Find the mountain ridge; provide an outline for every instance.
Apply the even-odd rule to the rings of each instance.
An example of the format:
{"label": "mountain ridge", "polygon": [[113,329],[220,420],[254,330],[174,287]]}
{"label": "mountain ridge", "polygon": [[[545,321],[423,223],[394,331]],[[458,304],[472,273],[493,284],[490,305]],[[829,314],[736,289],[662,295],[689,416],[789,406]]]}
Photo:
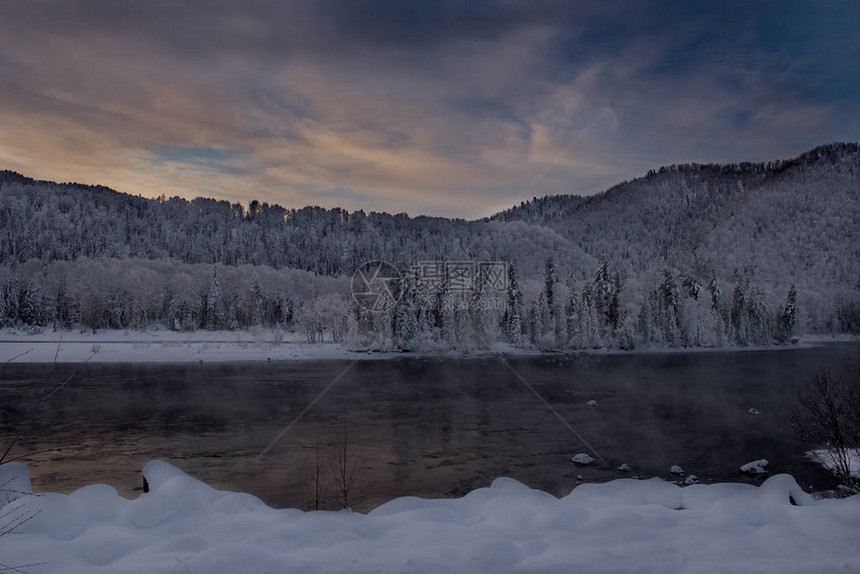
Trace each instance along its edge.
{"label": "mountain ridge", "polygon": [[772,176],[798,166],[826,161],[831,163],[843,159],[845,155],[860,155],[860,143],[852,142],[834,142],[817,146],[792,158],[764,162],[716,163],[697,163],[673,164],[650,170],[645,175],[629,180],[623,181],[595,194],[584,196],[573,194],[555,194],[533,198],[481,219],[482,220],[500,220],[509,221],[517,219],[515,214],[519,208],[533,211],[535,203],[559,204],[568,198],[576,198],[581,201],[571,200],[571,210],[582,208],[584,204],[596,201],[603,196],[615,193],[634,182],[655,177],[670,172],[715,172],[723,175],[738,174],[767,174]]}
{"label": "mountain ridge", "polygon": [[700,276],[746,277],[774,286],[791,282],[806,284],[824,280],[834,287],[855,288],[860,267],[857,231],[860,207],[860,144],[836,143],[816,147],[792,159],[757,163],[671,165],[616,185],[594,196],[557,195],[538,198],[483,219],[468,220],[307,206],[296,210],[254,201],[247,206],[208,198],[144,198],[100,186],[39,181],[8,170],[0,172],[0,263],[8,265],[33,260],[73,260],[79,257],[118,257],[167,258],[189,263],[249,264],[298,269],[333,276],[349,274],[365,261],[382,260],[403,264],[418,260],[501,260],[518,262],[525,276],[539,275],[548,256],[579,279],[590,276],[603,260],[631,274],[655,273],[664,268],[682,269]]}
{"label": "mountain ridge", "polygon": [[[819,161],[828,161],[832,163],[847,154],[856,155],[860,154],[860,142],[834,142],[817,146],[792,158],[775,160],[765,162],[713,163],[696,163],[673,164],[648,171],[646,175],[623,181],[595,194],[584,196],[576,194],[552,194],[533,198],[491,215],[470,220],[462,218],[425,215],[405,216],[411,219],[442,219],[458,221],[510,221],[518,219],[514,214],[518,209],[527,207],[537,203],[557,204],[570,197],[571,209],[579,208],[583,203],[587,203],[633,182],[669,172],[715,171],[724,174],[730,173],[743,174],[770,172],[781,172],[794,167]],[[73,181],[63,182],[36,179],[12,170],[2,169],[0,173],[0,187],[6,184],[15,183],[25,185],[44,184],[108,192],[133,197],[154,200],[159,198],[150,198],[137,194],[122,192],[100,184],[87,184]],[[273,207],[297,210],[310,208],[349,212],[338,206],[326,208],[311,204],[293,208],[272,204]],[[192,201],[199,199],[215,201],[227,201],[197,195]],[[367,213],[376,213],[401,217],[401,213],[395,214],[383,211],[370,211]],[[362,208],[350,213],[365,212]]]}

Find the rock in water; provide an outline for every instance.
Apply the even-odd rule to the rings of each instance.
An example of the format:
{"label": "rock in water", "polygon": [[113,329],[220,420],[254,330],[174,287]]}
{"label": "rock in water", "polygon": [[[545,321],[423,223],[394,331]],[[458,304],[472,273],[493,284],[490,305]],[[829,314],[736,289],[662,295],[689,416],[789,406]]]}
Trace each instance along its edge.
{"label": "rock in water", "polygon": [[765,459],[758,459],[760,460],[753,461],[743,465],[740,468],[740,472],[746,474],[764,474],[770,472],[764,468],[768,465],[768,461]]}
{"label": "rock in water", "polygon": [[578,453],[571,458],[572,462],[583,465],[587,465],[593,463],[594,459],[586,453]]}

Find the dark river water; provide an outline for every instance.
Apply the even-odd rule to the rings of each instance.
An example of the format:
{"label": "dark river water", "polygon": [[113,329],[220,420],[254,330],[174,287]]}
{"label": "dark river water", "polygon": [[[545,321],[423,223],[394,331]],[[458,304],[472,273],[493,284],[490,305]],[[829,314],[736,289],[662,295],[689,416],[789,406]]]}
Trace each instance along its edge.
{"label": "dark river water", "polygon": [[[4,443],[44,390],[71,378],[68,384],[40,406],[32,426],[12,452],[30,465],[35,491],[68,492],[95,482],[109,483],[130,498],[141,489],[140,469],[149,459],[163,459],[218,488],[250,492],[274,506],[307,506],[315,459],[321,458],[327,495],[333,495],[337,454],[344,440],[357,479],[350,495],[355,508],[365,511],[396,496],[440,497],[461,495],[505,475],[558,495],[565,495],[580,481],[604,481],[623,476],[667,476],[670,465],[679,465],[703,481],[750,480],[738,474],[739,465],[766,457],[773,472],[791,472],[806,489],[832,487],[829,476],[802,456],[808,446],[793,433],[788,416],[796,406],[797,389],[823,367],[840,374],[860,372],[860,343],[839,343],[810,348],[738,352],[595,355],[518,359],[417,359],[275,363],[167,365],[0,365],[0,430]],[[574,466],[570,456],[584,451],[598,459],[591,467]],[[634,469],[625,474],[615,470],[623,462]]]}

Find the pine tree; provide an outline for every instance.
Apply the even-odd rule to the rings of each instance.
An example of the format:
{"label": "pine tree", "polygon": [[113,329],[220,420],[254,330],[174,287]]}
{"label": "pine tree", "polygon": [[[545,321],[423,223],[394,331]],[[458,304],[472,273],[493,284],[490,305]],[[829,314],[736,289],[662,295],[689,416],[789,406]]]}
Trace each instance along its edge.
{"label": "pine tree", "polygon": [[617,330],[622,319],[622,315],[620,305],[620,296],[623,286],[623,281],[620,273],[616,273],[613,277],[611,298],[608,306],[607,313],[608,324],[613,332]]}
{"label": "pine tree", "polygon": [[575,282],[572,276],[568,280],[568,299],[565,305],[564,311],[566,323],[566,331],[567,339],[565,347],[581,348],[581,321],[579,309],[578,295]]}
{"label": "pine tree", "polygon": [[716,274],[714,272],[708,286],[711,297],[711,304],[712,308],[716,310],[718,309],[722,293]]}
{"label": "pine tree", "polygon": [[658,307],[660,311],[658,320],[662,329],[665,343],[673,346],[679,344],[683,343],[681,328],[680,295],[678,286],[671,271],[665,268],[663,274],[663,278],[658,289]]}
{"label": "pine tree", "polygon": [[608,310],[612,295],[612,284],[608,268],[608,264],[604,259],[593,277],[592,283],[594,298],[594,305],[598,315],[604,324],[607,323]]}
{"label": "pine tree", "polygon": [[[563,297],[561,293],[556,293],[553,300],[557,302],[552,313],[554,344],[555,348],[559,349],[566,348],[568,341],[567,318],[564,312],[563,301]],[[560,287],[559,283],[556,288]]]}
{"label": "pine tree", "polygon": [[471,326],[471,313],[469,307],[469,302],[463,293],[456,293],[454,299],[454,304],[455,344],[461,347],[468,347],[470,342]]}
{"label": "pine tree", "polygon": [[487,348],[489,344],[488,321],[488,315],[486,295],[486,290],[488,278],[483,268],[480,268],[469,299],[470,319],[471,332],[472,338],[471,342],[481,348]]}
{"label": "pine tree", "polygon": [[748,302],[748,318],[750,329],[751,341],[757,345],[765,345],[773,343],[772,338],[770,320],[767,305],[767,300],[764,292],[757,288],[754,288],[751,293]]}
{"label": "pine tree", "polygon": [[548,329],[552,327],[552,317],[545,293],[541,293],[537,301],[536,318],[537,340],[539,344],[543,344],[547,333]]}
{"label": "pine tree", "polygon": [[264,324],[265,308],[265,296],[262,285],[258,279],[254,279],[251,290],[253,313],[251,320],[253,325],[260,325]]}
{"label": "pine tree", "polygon": [[595,301],[594,289],[592,283],[586,283],[583,288],[581,298],[582,328],[582,338],[583,348],[598,348],[602,346],[602,339],[600,334],[599,323]]}
{"label": "pine tree", "polygon": [[528,330],[529,340],[532,345],[536,345],[538,343],[543,326],[540,322],[537,309],[539,304],[534,299],[529,307],[528,316]]}
{"label": "pine tree", "polygon": [[620,295],[623,285],[623,281],[620,273],[610,274],[608,263],[604,260],[596,272],[592,281],[593,303],[599,327],[606,339],[612,339],[619,325],[621,318]]}
{"label": "pine tree", "polygon": [[777,334],[777,340],[782,343],[789,342],[793,335],[796,322],[796,313],[797,291],[795,285],[791,284],[785,304],[781,310],[778,317]]}
{"label": "pine tree", "polygon": [[521,344],[523,327],[522,322],[522,312],[523,308],[522,295],[519,283],[517,267],[515,263],[511,263],[508,267],[508,281],[507,304],[504,329],[509,343],[516,345]]}
{"label": "pine tree", "polygon": [[456,299],[451,290],[451,283],[449,271],[446,264],[444,271],[442,283],[437,300],[437,323],[443,343],[451,347],[456,346],[456,340],[457,328],[455,323],[456,317],[455,311]]}
{"label": "pine tree", "polygon": [[71,299],[64,279],[58,287],[56,296],[54,299],[54,330],[57,330],[58,328],[67,329],[71,328],[72,304]]}
{"label": "pine tree", "polygon": [[552,254],[546,257],[545,266],[545,285],[544,294],[547,307],[550,311],[553,309],[555,285],[557,281],[557,273]]}
{"label": "pine tree", "polygon": [[11,280],[7,281],[3,288],[4,310],[7,325],[14,325],[20,322],[20,310],[21,290],[19,282],[17,277],[13,277]]}
{"label": "pine tree", "polygon": [[105,308],[105,303],[104,299],[96,289],[91,289],[85,296],[82,304],[81,331],[87,328],[91,329],[95,334],[98,329],[104,328]]}
{"label": "pine tree", "polygon": [[655,326],[654,322],[653,301],[653,297],[645,296],[638,318],[637,324],[640,340],[644,345],[661,342],[659,338],[659,331]]}
{"label": "pine tree", "polygon": [[684,289],[687,296],[697,301],[702,288],[701,284],[696,278],[689,275],[685,275],[682,280],[682,285]]}
{"label": "pine tree", "polygon": [[400,282],[400,296],[396,305],[394,334],[392,343],[400,350],[413,350],[418,333],[418,323],[416,309],[416,281],[414,268],[410,267],[406,270]]}
{"label": "pine tree", "polygon": [[222,295],[217,275],[217,270],[213,268],[213,277],[205,301],[205,323],[204,328],[211,330],[218,330],[222,325],[222,319],[220,316],[220,308]]}
{"label": "pine tree", "polygon": [[738,277],[736,282],[732,298],[731,321],[735,336],[735,341],[738,345],[745,346],[750,343],[750,334],[748,314],[747,310],[748,306],[747,296],[748,282]]}

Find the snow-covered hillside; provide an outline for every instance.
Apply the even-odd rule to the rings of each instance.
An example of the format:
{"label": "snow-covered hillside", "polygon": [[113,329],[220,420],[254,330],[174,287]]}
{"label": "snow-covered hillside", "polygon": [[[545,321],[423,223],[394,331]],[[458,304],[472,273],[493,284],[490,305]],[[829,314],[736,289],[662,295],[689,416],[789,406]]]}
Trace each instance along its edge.
{"label": "snow-covered hillside", "polygon": [[[106,188],[34,181],[9,171],[0,174],[0,326],[87,330],[165,328],[178,331],[247,329],[259,326],[305,332],[309,341],[348,341],[352,347],[372,350],[485,349],[497,343],[541,349],[746,346],[789,343],[796,334],[860,332],[860,236],[860,145],[834,144],[817,148],[794,159],[763,164],[688,165],[663,168],[589,198],[562,195],[532,200],[486,220],[470,221],[309,207],[294,210],[253,201],[248,207],[206,199],[147,199],[118,193]],[[355,270],[372,261],[388,262],[398,273],[390,286],[393,305],[368,314],[349,293]]]}

